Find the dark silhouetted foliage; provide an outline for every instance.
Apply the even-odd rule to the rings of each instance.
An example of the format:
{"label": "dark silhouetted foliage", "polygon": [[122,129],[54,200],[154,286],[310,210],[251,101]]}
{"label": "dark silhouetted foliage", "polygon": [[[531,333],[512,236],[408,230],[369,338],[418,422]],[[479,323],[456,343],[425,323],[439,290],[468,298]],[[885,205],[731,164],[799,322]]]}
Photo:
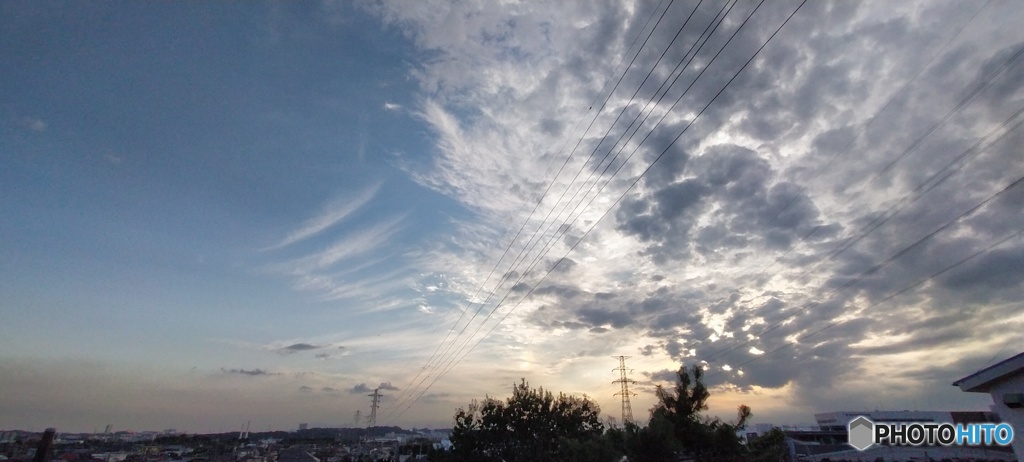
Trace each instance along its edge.
{"label": "dark silhouetted foliage", "polygon": [[703,416],[710,394],[701,380],[704,371],[698,367],[692,368],[692,377],[683,366],[677,373],[677,382],[671,390],[657,389],[658,403],[651,409],[650,420],[645,428],[628,423],[623,430],[614,429],[607,434],[620,452],[627,454],[630,461],[646,462],[679,460],[680,456],[700,462],[725,462],[746,460],[751,456],[735,433],[744,427],[751,414],[750,407],[739,406],[737,423],[732,424],[724,422],[717,418]]}
{"label": "dark silhouetted foliage", "polygon": [[786,436],[784,432],[777,428],[775,428],[770,431],[750,441],[748,445],[751,455],[750,460],[753,462],[784,462],[788,460],[788,449],[786,443]]}
{"label": "dark silhouetted foliage", "polygon": [[488,398],[481,403],[474,402],[457,412],[451,438],[453,451],[432,451],[429,458],[434,461],[507,462],[532,461],[619,461],[625,454],[630,462],[659,462],[686,459],[698,462],[725,462],[755,460],[762,462],[785,461],[785,435],[778,430],[755,440],[751,451],[742,444],[737,434],[751,416],[750,407],[740,405],[736,423],[728,423],[714,417],[703,416],[710,394],[701,380],[703,372],[698,366],[688,372],[684,366],[677,373],[677,381],[672,389],[657,389],[658,402],[651,410],[650,419],[646,428],[627,422],[623,428],[613,427],[604,432],[597,404],[585,397],[581,398],[559,394],[557,398],[550,392],[540,389],[531,389],[524,380],[513,387],[513,396],[504,401]]}
{"label": "dark silhouetted foliage", "polygon": [[513,395],[505,401],[487,398],[482,404],[472,403],[468,408],[459,410],[455,416],[455,425],[451,437],[454,447],[449,460],[472,461],[515,461],[614,460],[614,449],[601,438],[604,428],[599,416],[600,410],[597,404],[586,397],[568,396],[560,393],[557,397],[542,388],[532,389],[524,380],[513,387]]}

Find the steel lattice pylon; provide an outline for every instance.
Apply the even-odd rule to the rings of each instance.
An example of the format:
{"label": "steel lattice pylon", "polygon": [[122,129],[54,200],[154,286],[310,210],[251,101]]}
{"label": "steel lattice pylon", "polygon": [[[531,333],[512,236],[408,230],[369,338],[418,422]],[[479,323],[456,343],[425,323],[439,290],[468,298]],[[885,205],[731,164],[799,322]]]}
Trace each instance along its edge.
{"label": "steel lattice pylon", "polygon": [[614,394],[614,396],[622,396],[622,421],[624,425],[628,422],[634,424],[630,401],[630,396],[636,396],[636,394],[629,391],[629,384],[637,384],[634,380],[628,378],[627,373],[633,371],[625,366],[625,361],[630,356],[614,356],[612,357],[619,360],[619,367],[612,370],[620,372],[620,378],[611,383],[619,383],[621,386],[620,392]]}
{"label": "steel lattice pylon", "polygon": [[379,407],[380,398],[384,396],[379,393],[379,387],[378,389],[374,389],[373,394],[367,395],[373,398],[372,400],[371,411],[368,421],[369,427],[374,427],[378,424],[376,424],[377,411]]}

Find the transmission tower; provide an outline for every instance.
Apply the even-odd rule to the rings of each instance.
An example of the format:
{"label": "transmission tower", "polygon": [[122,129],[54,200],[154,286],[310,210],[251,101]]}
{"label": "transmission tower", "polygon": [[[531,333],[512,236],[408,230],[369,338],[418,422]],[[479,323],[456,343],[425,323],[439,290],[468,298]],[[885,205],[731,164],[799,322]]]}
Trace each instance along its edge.
{"label": "transmission tower", "polygon": [[358,427],[360,423],[361,419],[361,410],[357,410],[355,413],[354,419],[354,423],[355,427]]}
{"label": "transmission tower", "polygon": [[619,360],[619,367],[612,370],[620,372],[620,378],[612,382],[621,384],[621,390],[613,396],[622,396],[622,420],[623,424],[634,422],[630,402],[630,396],[636,396],[635,393],[630,392],[629,387],[630,383],[636,385],[636,381],[628,378],[627,373],[633,371],[625,366],[625,361],[630,356],[614,356],[612,357]]}
{"label": "transmission tower", "polygon": [[379,407],[380,398],[384,396],[379,393],[379,388],[374,390],[374,392],[368,396],[372,397],[371,413],[368,419],[369,427],[376,427],[376,421],[377,411]]}

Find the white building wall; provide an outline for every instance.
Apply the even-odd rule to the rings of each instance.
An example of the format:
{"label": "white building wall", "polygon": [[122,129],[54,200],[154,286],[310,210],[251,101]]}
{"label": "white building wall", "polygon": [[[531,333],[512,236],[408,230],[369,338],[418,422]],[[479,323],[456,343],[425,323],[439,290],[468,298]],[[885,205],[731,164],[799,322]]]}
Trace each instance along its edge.
{"label": "white building wall", "polygon": [[993,400],[992,410],[999,415],[1002,421],[1009,424],[1013,427],[1015,435],[1012,445],[1018,460],[1024,462],[1024,408],[1011,409],[1003,403],[1003,396],[1007,394],[1018,393],[1024,393],[1024,374],[1018,373],[1012,375],[1006,379],[990,387],[989,391]]}

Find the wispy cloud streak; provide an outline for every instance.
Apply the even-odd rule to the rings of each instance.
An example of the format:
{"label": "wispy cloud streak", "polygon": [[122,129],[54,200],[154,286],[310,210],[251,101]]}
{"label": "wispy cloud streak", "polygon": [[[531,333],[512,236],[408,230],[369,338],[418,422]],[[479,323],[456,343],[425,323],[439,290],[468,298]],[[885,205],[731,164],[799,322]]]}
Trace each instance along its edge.
{"label": "wispy cloud streak", "polygon": [[272,269],[294,275],[307,275],[328,269],[340,262],[357,256],[369,253],[379,248],[389,241],[399,229],[404,216],[400,216],[348,235],[324,250],[277,265],[272,265]]}
{"label": "wispy cloud streak", "polygon": [[299,228],[291,232],[280,242],[264,250],[274,250],[283,248],[316,235],[341,222],[372,200],[380,189],[381,184],[377,183],[361,192],[355,197],[342,200],[337,200],[328,205],[321,214],[304,222]]}

